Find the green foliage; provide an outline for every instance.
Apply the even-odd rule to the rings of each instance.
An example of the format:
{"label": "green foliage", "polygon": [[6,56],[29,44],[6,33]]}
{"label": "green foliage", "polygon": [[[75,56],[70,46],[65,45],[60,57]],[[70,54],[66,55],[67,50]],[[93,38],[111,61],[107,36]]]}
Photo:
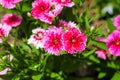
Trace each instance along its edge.
{"label": "green foliage", "polygon": [[[120,65],[120,61],[119,57],[116,57],[109,54],[111,52],[108,52],[107,47],[105,42],[101,42],[96,40],[97,37],[102,37],[106,38],[108,34],[112,32],[116,29],[114,25],[113,27],[113,21],[109,18],[113,18],[116,14],[120,13],[119,4],[120,6],[120,0],[105,0],[103,4],[103,0],[94,0],[94,4],[92,4],[92,7],[85,2],[90,0],[71,0],[75,3],[74,7],[69,8],[65,7],[60,15],[53,19],[53,23],[50,25],[58,25],[58,21],[61,19],[67,21],[72,21],[78,24],[77,27],[86,35],[87,39],[86,47],[84,51],[83,52],[79,52],[75,54],[70,54],[65,51],[60,52],[61,55],[57,56],[48,53],[47,54],[43,48],[39,49],[37,49],[32,45],[28,45],[27,42],[32,32],[32,30],[38,27],[41,27],[45,29],[48,29],[49,24],[40,21],[40,20],[32,18],[31,12],[32,4],[33,0],[21,0],[23,1],[16,5],[16,8],[10,10],[6,9],[1,6],[0,5],[0,10],[4,13],[14,13],[14,12],[19,15],[23,18],[22,22],[18,27],[13,29],[11,32],[10,36],[6,37],[2,39],[4,43],[0,44],[0,71],[1,71],[6,68],[11,68],[11,72],[10,70],[6,75],[0,76],[1,77],[6,80],[90,80],[101,79],[105,80],[108,79],[115,80],[119,80],[120,76],[120,71],[119,73]],[[95,19],[102,20],[102,19],[106,19],[107,24],[108,28],[107,26],[109,32],[105,31],[101,30],[107,25],[103,24],[98,27],[94,26],[94,30],[90,27],[93,26]],[[102,14],[102,9],[108,5],[108,4],[112,4],[113,7],[114,5],[114,14],[110,15],[109,14],[105,15]],[[97,49],[98,50],[100,49],[105,50],[107,51],[106,55],[107,59],[105,60],[99,59],[95,53]],[[87,74],[84,76],[78,76],[79,70],[79,68],[84,67],[84,66],[88,68],[87,72],[88,74],[90,69],[90,73],[94,75],[92,75]],[[90,16],[90,10],[95,7],[100,11],[94,15]],[[11,53],[14,57],[12,61],[9,60],[9,58],[4,58],[4,56],[9,56]],[[11,37],[12,35],[13,39],[12,43],[10,42],[9,41],[9,37]]]}
{"label": "green foliage", "polygon": [[113,24],[111,20],[109,19],[107,20],[109,31],[110,29],[110,33],[116,29],[114,25],[113,27]]}
{"label": "green foliage", "polygon": [[115,73],[112,78],[111,80],[119,80],[120,78],[120,72],[118,71],[116,72]]}

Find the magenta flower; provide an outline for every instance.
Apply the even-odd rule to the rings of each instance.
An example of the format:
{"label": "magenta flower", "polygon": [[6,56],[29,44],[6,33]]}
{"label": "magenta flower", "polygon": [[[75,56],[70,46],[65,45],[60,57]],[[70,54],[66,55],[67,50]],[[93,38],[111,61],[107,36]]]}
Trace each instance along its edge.
{"label": "magenta flower", "polygon": [[35,19],[39,19],[43,22],[45,22],[51,24],[53,19],[54,18],[61,13],[61,12],[63,8],[63,7],[57,4],[52,2],[49,0],[35,0],[32,4],[32,12],[31,10],[32,15]]}
{"label": "magenta flower", "polygon": [[46,52],[47,50],[47,52],[55,55],[59,55],[59,51],[60,53],[63,49],[62,36],[63,31],[62,28],[58,28],[54,26],[51,26],[46,32],[44,38],[44,48]]}
{"label": "magenta flower", "polygon": [[4,7],[9,9],[13,9],[16,5],[17,3],[23,1],[21,0],[0,0],[0,4]]}
{"label": "magenta flower", "polygon": [[74,27],[69,29],[63,34],[63,42],[65,51],[66,51],[71,54],[72,54],[76,53],[80,51],[80,52],[84,50],[86,45],[86,40],[87,40],[85,35],[78,30],[80,29],[78,29]]}
{"label": "magenta flower", "polygon": [[45,31],[46,30],[42,29],[40,28],[41,27],[37,28],[33,30],[32,31],[33,35],[31,35],[31,36],[28,40],[28,44],[32,44],[33,45],[38,49],[39,48],[43,48],[43,41],[44,43],[43,39]]}
{"label": "magenta flower", "polygon": [[8,25],[12,27],[17,27],[19,24],[20,26],[20,24],[22,20],[22,18],[21,17],[16,15],[17,14],[6,14],[3,18],[1,22],[3,23],[1,24],[5,24]]}
{"label": "magenta flower", "polygon": [[3,24],[5,25],[0,24],[0,43],[2,43],[2,39],[3,37],[7,37],[10,31],[11,31],[11,27],[7,25]]}
{"label": "magenta flower", "polygon": [[106,60],[106,51],[104,50],[98,50],[95,52],[99,58]]}
{"label": "magenta flower", "polygon": [[70,7],[74,6],[74,3],[70,1],[72,0],[51,0],[56,2],[57,2],[57,3],[62,5],[63,6]]}
{"label": "magenta flower", "polygon": [[120,15],[119,15],[115,17],[115,18],[113,23],[115,27],[116,25],[116,28],[120,30]]}
{"label": "magenta flower", "polygon": [[116,30],[112,32],[108,37],[106,41],[106,44],[108,48],[108,50],[112,55],[116,56],[120,56],[120,31]]}

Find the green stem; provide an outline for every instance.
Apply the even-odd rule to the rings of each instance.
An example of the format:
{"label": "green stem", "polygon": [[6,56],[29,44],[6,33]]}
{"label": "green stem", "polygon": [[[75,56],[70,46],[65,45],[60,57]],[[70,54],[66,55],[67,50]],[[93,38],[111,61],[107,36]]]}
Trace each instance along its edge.
{"label": "green stem", "polygon": [[47,54],[47,56],[45,56],[45,58],[43,62],[43,66],[41,70],[42,71],[46,70],[45,69],[46,63],[50,55],[51,54]]}

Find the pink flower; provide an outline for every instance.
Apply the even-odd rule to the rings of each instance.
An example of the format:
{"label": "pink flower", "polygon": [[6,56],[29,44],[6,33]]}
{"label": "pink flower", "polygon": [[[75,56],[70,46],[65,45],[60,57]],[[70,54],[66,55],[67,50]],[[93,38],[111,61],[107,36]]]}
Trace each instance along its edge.
{"label": "pink flower", "polygon": [[51,0],[56,2],[57,2],[57,3],[62,5],[63,6],[70,7],[74,6],[74,3],[70,1],[72,0]]}
{"label": "pink flower", "polygon": [[106,60],[106,51],[104,50],[99,50],[95,52],[99,58]]}
{"label": "pink flower", "polygon": [[33,35],[31,35],[31,36],[28,40],[28,44],[32,44],[33,45],[38,49],[39,48],[43,48],[43,39],[45,30],[40,28],[40,27],[33,30],[32,31]]}
{"label": "pink flower", "polygon": [[4,70],[0,71],[0,75],[4,75],[8,73],[7,72],[11,70],[10,68],[5,68]]}
{"label": "pink flower", "polygon": [[31,10],[32,15],[35,19],[39,19],[43,22],[45,22],[51,24],[53,19],[54,18],[61,13],[61,12],[63,8],[62,6],[58,5],[57,4],[52,2],[49,0],[35,0],[32,4],[32,12]]}
{"label": "pink flower", "polygon": [[2,39],[3,37],[7,37],[10,31],[11,31],[11,27],[7,25],[3,24],[5,25],[0,24],[0,43],[2,43]]}
{"label": "pink flower", "polygon": [[120,31],[116,30],[112,32],[108,37],[106,41],[106,44],[108,48],[108,50],[112,55],[116,56],[120,56]]}
{"label": "pink flower", "polygon": [[116,25],[116,28],[120,30],[120,15],[119,15],[115,17],[115,18],[113,23],[115,27]]}
{"label": "pink flower", "polygon": [[63,27],[67,29],[74,27],[77,28],[76,23],[72,22],[71,21],[67,22],[63,20],[59,20],[58,28],[59,27]]}
{"label": "pink flower", "polygon": [[72,54],[76,53],[80,51],[83,51],[85,49],[86,43],[86,36],[82,33],[78,30],[80,29],[78,29],[74,27],[69,29],[63,34],[63,40],[64,48],[68,53]]}
{"label": "pink flower", "polygon": [[44,44],[44,48],[47,52],[55,55],[59,55],[59,51],[60,53],[63,49],[62,36],[63,30],[60,28],[54,27],[56,26],[51,26],[46,32],[44,38],[44,42],[45,40]]}
{"label": "pink flower", "polygon": [[21,2],[23,0],[0,0],[0,4],[4,7],[10,9],[14,8],[18,2]]}
{"label": "pink flower", "polygon": [[19,24],[20,26],[20,24],[22,20],[22,18],[21,17],[16,15],[17,14],[6,14],[3,18],[1,22],[3,23],[1,24],[5,24],[13,27],[17,27]]}

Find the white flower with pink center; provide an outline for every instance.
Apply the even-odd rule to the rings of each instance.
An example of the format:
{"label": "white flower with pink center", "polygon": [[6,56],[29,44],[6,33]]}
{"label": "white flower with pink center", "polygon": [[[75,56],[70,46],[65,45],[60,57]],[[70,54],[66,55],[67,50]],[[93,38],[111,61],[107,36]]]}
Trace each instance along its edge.
{"label": "white flower with pink center", "polygon": [[40,27],[33,30],[32,31],[33,35],[31,35],[31,36],[28,40],[28,44],[30,44],[34,45],[37,49],[42,48],[43,48],[43,43],[44,43],[43,39],[45,30],[40,28]]}

